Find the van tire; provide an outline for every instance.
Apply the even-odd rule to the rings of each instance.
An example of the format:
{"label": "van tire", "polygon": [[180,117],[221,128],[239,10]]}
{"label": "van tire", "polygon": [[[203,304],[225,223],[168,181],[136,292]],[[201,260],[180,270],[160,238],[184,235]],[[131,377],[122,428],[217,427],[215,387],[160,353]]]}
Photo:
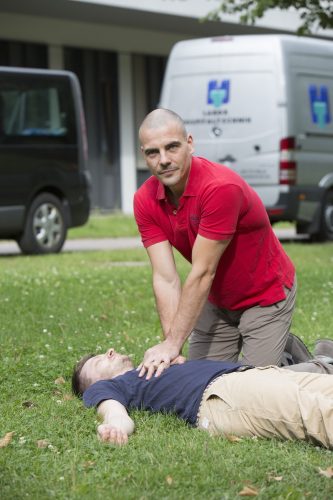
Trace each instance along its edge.
{"label": "van tire", "polygon": [[317,241],[324,241],[326,240],[333,241],[333,189],[329,189],[326,193],[323,200],[321,210],[320,230],[319,231]]}
{"label": "van tire", "polygon": [[17,242],[22,252],[26,254],[41,254],[58,253],[61,249],[66,239],[67,231],[65,212],[64,206],[59,198],[50,193],[42,193],[35,198],[29,208],[27,215],[23,233]]}

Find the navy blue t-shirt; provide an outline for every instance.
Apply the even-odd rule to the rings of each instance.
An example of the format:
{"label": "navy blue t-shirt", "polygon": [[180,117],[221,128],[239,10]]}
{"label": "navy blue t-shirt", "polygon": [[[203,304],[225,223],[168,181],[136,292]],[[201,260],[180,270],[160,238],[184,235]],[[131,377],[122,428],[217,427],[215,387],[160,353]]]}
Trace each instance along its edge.
{"label": "navy blue t-shirt", "polygon": [[180,365],[174,365],[165,370],[159,377],[152,377],[149,381],[138,376],[138,371],[132,370],[112,379],[99,381],[90,386],[83,394],[84,403],[88,407],[96,406],[105,400],[112,399],[118,401],[128,409],[141,409],[153,412],[161,412],[174,413],[179,417],[191,424],[195,424],[201,400],[205,389],[210,382],[220,375],[236,371],[243,364],[208,360],[192,360]]}

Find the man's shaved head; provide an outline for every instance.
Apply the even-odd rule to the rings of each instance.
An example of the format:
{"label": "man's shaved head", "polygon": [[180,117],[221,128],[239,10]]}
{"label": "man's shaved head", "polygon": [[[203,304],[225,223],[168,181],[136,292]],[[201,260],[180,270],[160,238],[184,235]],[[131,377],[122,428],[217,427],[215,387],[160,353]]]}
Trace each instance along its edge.
{"label": "man's shaved head", "polygon": [[147,165],[152,175],[156,177],[168,190],[168,195],[174,198],[172,203],[177,203],[184,191],[187,181],[192,162],[193,144],[193,139],[191,135],[187,133],[184,123],[180,116],[170,110],[160,108],[153,111],[146,116],[139,130],[139,138],[141,145],[141,150]]}
{"label": "man's shaved head", "polygon": [[187,132],[184,123],[182,119],[179,115],[172,111],[167,109],[160,108],[154,110],[147,115],[143,121],[139,129],[139,134],[140,142],[142,139],[142,132],[145,130],[162,128],[172,124],[178,126],[182,133],[185,139],[187,138]]}

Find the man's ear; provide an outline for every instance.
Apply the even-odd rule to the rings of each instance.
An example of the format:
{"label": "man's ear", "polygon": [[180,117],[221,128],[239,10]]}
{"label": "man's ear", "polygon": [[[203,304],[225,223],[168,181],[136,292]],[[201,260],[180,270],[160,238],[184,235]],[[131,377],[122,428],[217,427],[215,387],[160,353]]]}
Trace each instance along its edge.
{"label": "man's ear", "polygon": [[189,150],[191,154],[194,152],[194,145],[193,136],[190,134],[188,134],[187,139],[187,143],[189,147]]}

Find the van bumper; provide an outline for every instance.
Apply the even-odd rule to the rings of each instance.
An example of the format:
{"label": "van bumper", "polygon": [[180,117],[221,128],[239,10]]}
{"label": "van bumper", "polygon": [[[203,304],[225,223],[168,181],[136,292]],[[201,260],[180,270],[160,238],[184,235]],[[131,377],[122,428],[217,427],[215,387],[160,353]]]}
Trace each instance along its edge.
{"label": "van bumper", "polygon": [[90,211],[90,199],[87,195],[83,195],[76,203],[72,203],[70,209],[70,218],[69,227],[73,227],[80,226],[86,223],[89,217]]}
{"label": "van bumper", "polygon": [[266,206],[266,208],[269,218],[272,223],[280,221],[295,221],[302,232],[310,234],[316,234],[319,230],[320,226],[321,210],[322,202],[326,191],[323,187],[295,186],[291,186],[289,192],[281,193],[277,203],[273,206]]}

